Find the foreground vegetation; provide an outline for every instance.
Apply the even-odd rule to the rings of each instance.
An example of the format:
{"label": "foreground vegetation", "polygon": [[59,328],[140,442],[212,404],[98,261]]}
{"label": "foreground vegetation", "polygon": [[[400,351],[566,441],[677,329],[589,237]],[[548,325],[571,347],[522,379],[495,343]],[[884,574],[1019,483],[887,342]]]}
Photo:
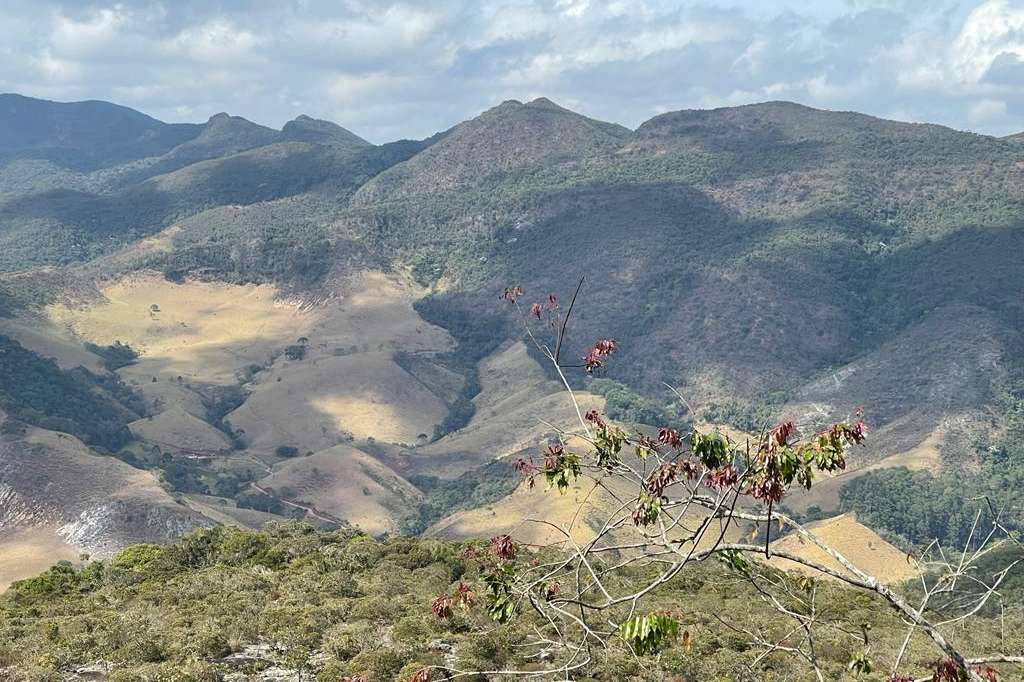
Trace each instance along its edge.
{"label": "foreground vegetation", "polygon": [[[361,675],[372,681],[408,680],[428,665],[465,670],[529,669],[545,660],[537,649],[520,646],[537,623],[530,612],[507,625],[495,625],[486,612],[490,605],[478,578],[492,567],[494,556],[484,543],[454,544],[425,539],[402,539],[380,542],[352,531],[318,532],[303,524],[281,522],[258,532],[225,528],[197,531],[172,547],[133,546],[109,560],[59,565],[39,577],[19,582],[0,599],[0,678],[16,680],[61,680],[77,668],[100,661],[110,663],[110,680],[219,680],[232,673],[251,675],[275,667],[301,671],[302,679],[326,681]],[[656,595],[660,608],[675,615],[683,629],[655,655],[634,657],[621,641],[600,654],[595,663],[575,680],[801,680],[814,678],[785,653],[763,656],[731,624],[762,628],[765,635],[784,641],[787,627],[746,581],[718,563],[705,563],[666,584]],[[830,679],[886,679],[883,673],[854,673],[848,666],[866,647],[840,631],[863,632],[871,661],[893,655],[904,624],[879,599],[825,582],[776,574],[793,586],[817,589],[824,620],[836,628],[820,642],[821,664]],[[984,617],[961,637],[978,648],[1000,645],[1009,650],[1024,648],[1021,614],[1009,611],[1003,623]],[[460,584],[477,594],[440,619],[431,608],[437,595],[457,592]],[[917,665],[935,655],[915,639],[908,660]],[[624,579],[643,580],[648,570],[637,566]],[[437,669],[428,679],[446,679]]]}

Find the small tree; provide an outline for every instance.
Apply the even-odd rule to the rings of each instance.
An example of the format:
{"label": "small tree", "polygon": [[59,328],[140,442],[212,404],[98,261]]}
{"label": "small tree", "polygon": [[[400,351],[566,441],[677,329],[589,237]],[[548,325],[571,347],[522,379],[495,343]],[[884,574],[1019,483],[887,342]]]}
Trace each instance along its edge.
{"label": "small tree", "polygon": [[[923,590],[916,603],[861,568],[800,523],[779,511],[779,504],[795,486],[810,489],[818,476],[844,470],[849,449],[864,442],[867,431],[859,413],[815,433],[802,433],[792,421],[764,428],[741,443],[715,431],[680,432],[667,423],[654,434],[624,430],[593,409],[584,413],[566,375],[570,369],[594,374],[610,360],[618,345],[611,339],[598,340],[573,363],[563,361],[568,325],[583,283],[581,279],[566,310],[554,296],[525,308],[522,287],[507,288],[502,297],[516,309],[526,336],[559,377],[575,408],[579,427],[548,445],[539,460],[519,459],[515,465],[532,487],[538,477],[559,494],[584,481],[591,492],[603,488],[617,502],[589,542],[577,541],[572,528],[541,518],[526,520],[549,527],[560,539],[539,555],[522,552],[508,535],[495,537],[482,567],[486,609],[491,619],[506,624],[528,609],[543,623],[523,646],[538,646],[538,663],[527,670],[464,671],[438,667],[445,679],[477,674],[568,678],[592,663],[594,652],[619,640],[639,659],[681,635],[679,620],[656,604],[657,590],[701,562],[719,561],[752,587],[792,627],[781,641],[742,623],[723,623],[765,654],[786,653],[804,662],[820,681],[826,680],[814,641],[824,629],[832,636],[847,637],[859,648],[849,662],[848,670],[858,677],[875,672],[868,629],[848,631],[820,610],[814,578],[795,578],[770,565],[769,558],[784,559],[883,599],[907,623],[907,638],[889,667],[891,682],[912,680],[902,673],[908,641],[919,632],[931,641],[941,656],[925,680],[995,680],[997,663],[1024,663],[1024,656],[997,654],[967,656],[958,649],[948,627],[976,616],[996,593],[1014,562],[986,575],[980,569],[982,559],[997,548],[1016,542],[1000,522],[1000,511],[992,508],[987,529],[976,516],[976,532],[955,558],[934,544],[913,559],[921,570]],[[772,546],[772,528],[788,530],[835,561],[833,567]],[[439,596],[433,607],[438,618],[450,618],[461,594]],[[942,595],[948,597],[939,619],[931,609]],[[966,597],[955,585],[969,580],[975,589]],[[637,574],[650,577],[637,583]]]}
{"label": "small tree", "polygon": [[293,446],[282,445],[275,448],[275,455],[282,458],[289,458],[296,457],[299,453],[299,449]]}

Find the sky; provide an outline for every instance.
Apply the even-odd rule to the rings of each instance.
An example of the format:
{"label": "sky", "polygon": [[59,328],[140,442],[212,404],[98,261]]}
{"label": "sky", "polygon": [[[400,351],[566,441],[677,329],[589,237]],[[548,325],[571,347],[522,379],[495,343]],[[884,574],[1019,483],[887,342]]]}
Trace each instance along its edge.
{"label": "sky", "polygon": [[1024,131],[1024,0],[770,0],[682,2],[651,0],[444,0],[393,2],[386,0],[126,0],[119,2],[4,0],[0,5],[0,91],[58,100],[103,99],[132,107],[163,120],[201,122],[221,110],[276,128],[301,113],[332,120],[374,142],[430,136],[507,99],[529,100],[542,95],[583,114],[633,127],[661,112],[688,108],[709,108],[772,100],[790,100],[825,109],[852,110],[904,121],[932,122],[997,136]]}

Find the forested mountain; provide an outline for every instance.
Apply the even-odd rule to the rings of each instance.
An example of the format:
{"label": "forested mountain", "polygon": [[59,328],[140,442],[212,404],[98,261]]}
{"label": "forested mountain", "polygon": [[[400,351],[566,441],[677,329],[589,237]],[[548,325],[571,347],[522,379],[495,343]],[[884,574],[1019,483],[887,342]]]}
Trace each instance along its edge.
{"label": "forested mountain", "polygon": [[[572,413],[496,300],[506,285],[523,285],[529,304],[555,292],[564,302],[585,275],[567,352],[578,355],[596,338],[615,338],[620,352],[596,382],[579,373],[570,380],[611,417],[631,421],[678,419],[758,431],[766,422],[792,416],[806,430],[863,406],[877,438],[851,462],[853,472],[822,485],[820,496],[790,502],[797,514],[853,510],[898,543],[919,542],[923,531],[905,520],[915,512],[885,504],[919,477],[936,477],[932,507],[955,475],[1012,485],[1024,463],[1005,438],[1019,409],[1024,292],[1024,149],[1015,137],[999,138],[781,102],[661,114],[633,130],[576,114],[548,100],[507,101],[426,140],[373,145],[334,123],[300,116],[278,131],[222,113],[199,125],[167,125],[132,110],[100,102],[61,104],[4,94],[0,101],[0,329],[10,363],[3,379],[28,383],[1,391],[4,411],[19,423],[67,431],[159,476],[195,513],[255,526],[270,517],[310,515],[321,523],[384,518],[380,529],[415,528],[505,497],[516,485],[489,461],[531,449],[546,438],[549,411],[572,422]],[[139,353],[138,363],[105,369],[97,351],[123,342]],[[868,466],[916,468],[889,480]],[[964,534],[961,518],[939,529],[952,538]],[[103,418],[92,428],[80,418],[90,408]],[[677,388],[690,405],[682,409],[664,383]]]}
{"label": "forested mountain", "polygon": [[96,170],[142,158],[161,155],[201,134],[202,126],[190,124],[165,124],[130,108],[99,101],[60,103],[30,98],[14,94],[0,94],[0,158],[6,162],[15,159],[36,159],[49,161],[60,167],[81,171]]}

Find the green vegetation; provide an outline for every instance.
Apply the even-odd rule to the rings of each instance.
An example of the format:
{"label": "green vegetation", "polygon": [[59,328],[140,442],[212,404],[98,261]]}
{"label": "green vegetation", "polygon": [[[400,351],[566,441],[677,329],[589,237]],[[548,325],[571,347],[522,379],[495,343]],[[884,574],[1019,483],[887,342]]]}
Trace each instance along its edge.
{"label": "green vegetation", "polygon": [[[463,376],[464,380],[462,391],[449,407],[449,412],[442,423],[435,427],[433,438],[435,440],[466,425],[475,413],[475,407],[472,400],[481,390],[477,367],[478,362],[496,349],[507,338],[508,328],[506,319],[501,315],[490,312],[473,311],[462,302],[443,295],[431,295],[417,301],[414,305],[416,311],[426,321],[446,329],[457,342],[455,350],[435,357],[434,361],[442,366]],[[401,363],[401,355],[395,359]]]}
{"label": "green vegetation", "polygon": [[776,418],[779,409],[785,402],[787,395],[783,392],[775,392],[762,401],[754,402],[744,402],[734,399],[726,399],[711,402],[703,409],[703,418],[709,422],[719,424],[727,424],[749,433],[757,433],[767,426],[771,426]]}
{"label": "green vegetation", "polygon": [[115,343],[107,346],[100,346],[90,343],[85,343],[86,349],[97,355],[102,359],[104,367],[111,372],[134,363],[138,357],[138,353],[127,344],[123,344],[117,339]]}
{"label": "green vegetation", "polygon": [[969,540],[976,513],[980,510],[982,523],[991,522],[993,509],[1001,513],[1001,522],[1009,529],[1024,532],[1024,518],[1019,511],[1024,505],[1024,376],[1018,363],[1017,373],[1010,381],[1010,386],[1000,400],[1003,428],[996,435],[983,435],[975,442],[976,462],[960,467],[948,461],[938,477],[922,471],[912,472],[905,469],[890,469],[870,472],[844,485],[839,496],[842,510],[855,512],[860,520],[875,528],[883,529],[915,545],[923,545],[937,538],[945,547],[962,548]]}
{"label": "green vegetation", "polygon": [[236,496],[236,502],[239,507],[257,510],[275,514],[283,514],[286,510],[282,502],[276,498],[260,492],[246,492]]}
{"label": "green vegetation", "polygon": [[300,361],[304,359],[307,351],[307,346],[300,344],[287,345],[284,352],[287,359],[293,361]]}
{"label": "green vegetation", "polygon": [[[204,404],[206,409],[206,421],[229,437],[236,449],[242,446],[237,434],[224,421],[225,417],[244,403],[249,394],[241,385],[210,386],[203,393]],[[258,367],[249,369],[259,370]]]}
{"label": "green vegetation", "polygon": [[0,97],[0,108],[3,112],[3,123],[0,127],[0,162],[16,158],[45,159],[66,167],[79,170],[93,169],[151,156],[157,156],[197,136],[202,126],[186,124],[165,124],[126,107],[98,101],[60,103],[3,93]]}
{"label": "green vegetation", "polygon": [[[345,676],[364,675],[374,682],[408,681],[421,667],[450,665],[466,671],[528,666],[534,651],[521,647],[537,623],[529,610],[499,627],[490,621],[483,577],[488,570],[487,549],[414,538],[379,542],[345,529],[324,534],[300,524],[272,524],[260,532],[221,528],[194,532],[175,546],[134,545],[108,561],[92,561],[76,566],[64,562],[36,578],[21,581],[0,598],[0,674],[16,682],[63,679],[77,667],[109,660],[112,682],[147,679],[183,681],[218,680],[231,671],[252,675],[273,666],[299,671],[319,682],[340,682]],[[621,641],[596,651],[596,662],[574,675],[574,679],[607,682],[671,679],[805,682],[816,678],[796,660],[781,653],[763,657],[729,623],[741,623],[775,637],[784,636],[786,626],[745,581],[739,581],[714,561],[692,567],[657,591],[658,604],[679,624],[680,636],[659,639],[659,654],[635,658]],[[874,598],[827,583],[819,583],[817,603],[829,622],[856,634],[870,625],[871,658],[890,656],[902,640],[903,623]],[[882,680],[884,674],[855,676],[846,666],[865,648],[859,638],[829,628],[818,643],[820,664],[829,680]],[[461,582],[477,595],[468,607],[453,605],[447,618],[437,618],[430,608],[437,595],[453,591]],[[957,637],[980,649],[999,641],[999,623],[983,619]],[[1007,612],[1004,644],[1009,650],[1022,645],[1017,613]],[[915,639],[908,660],[923,660],[928,650]],[[643,580],[646,569],[639,567],[627,572],[627,580]],[[638,636],[656,629],[631,626]],[[235,652],[244,654],[232,663],[224,658]],[[801,589],[802,579],[792,578],[793,589]]]}
{"label": "green vegetation", "polygon": [[0,406],[11,416],[21,421],[44,428],[69,433],[92,445],[115,451],[131,439],[126,425],[146,412],[141,398],[114,376],[97,376],[81,367],[71,370],[63,370],[52,360],[42,358],[8,337],[0,335],[0,374],[5,380],[0,384]]}
{"label": "green vegetation", "polygon": [[417,507],[414,515],[404,521],[402,528],[403,533],[414,535],[422,533],[439,520],[461,510],[481,507],[494,503],[512,493],[522,480],[508,460],[497,460],[463,474],[452,480],[443,480],[433,476],[411,475],[408,481],[427,494],[426,500]]}
{"label": "green vegetation", "polygon": [[0,318],[8,318],[13,316],[17,306],[10,296],[0,287]]}
{"label": "green vegetation", "polygon": [[587,384],[588,389],[605,397],[606,401],[605,414],[613,419],[634,424],[643,424],[651,426],[672,426],[681,430],[686,430],[689,419],[680,419],[679,412],[686,410],[676,402],[659,403],[641,396],[623,383],[609,379],[596,379]]}

